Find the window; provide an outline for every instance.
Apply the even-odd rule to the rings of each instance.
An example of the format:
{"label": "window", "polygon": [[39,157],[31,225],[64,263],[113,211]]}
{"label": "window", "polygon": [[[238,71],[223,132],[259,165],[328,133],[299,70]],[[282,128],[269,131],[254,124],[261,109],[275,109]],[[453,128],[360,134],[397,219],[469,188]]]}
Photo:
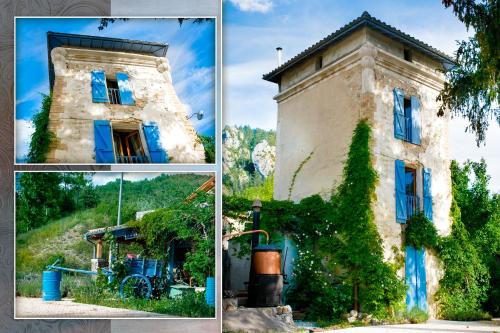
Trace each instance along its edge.
{"label": "window", "polygon": [[117,163],[135,164],[138,163],[148,163],[149,161],[147,157],[143,146],[142,141],[140,134],[138,130],[122,129],[117,129],[113,125],[113,138],[115,150],[115,158]]}
{"label": "window", "polygon": [[412,54],[410,50],[408,49],[404,49],[404,60],[409,61],[407,62],[412,62]]}
{"label": "window", "polygon": [[418,98],[414,96],[405,96],[404,92],[401,89],[395,88],[393,93],[394,95],[394,137],[417,145],[421,144],[420,135],[421,128],[420,123],[420,103]]}
{"label": "window", "polygon": [[316,71],[321,69],[322,67],[323,69],[323,58],[324,57],[321,56],[317,57],[316,62],[316,63],[315,67]]}
{"label": "window", "polygon": [[[396,223],[406,224],[412,216],[421,210],[423,210],[425,216],[432,221],[432,204],[431,177],[431,170],[428,168],[416,168],[411,165],[405,164],[405,162],[401,160],[395,160],[395,193]],[[420,203],[420,194],[423,196],[423,204]],[[420,169],[422,177],[417,177],[418,173]]]}
{"label": "window", "polygon": [[152,122],[140,124],[120,123],[112,123],[108,120],[94,120],[95,159],[97,163],[103,163],[107,164],[116,163],[168,163],[169,159],[166,151],[162,146],[160,142],[160,132],[157,124]]}
{"label": "window", "polygon": [[404,111],[405,131],[405,136],[404,140],[410,142],[411,142],[412,136],[412,115],[411,102],[410,98],[406,97],[404,99]]}
{"label": "window", "polygon": [[420,201],[417,195],[417,176],[416,169],[408,167],[405,167],[405,190],[406,200],[407,216],[407,220],[408,220],[419,211],[420,207]]}
{"label": "window", "polygon": [[127,105],[135,105],[135,102],[132,91],[132,87],[129,80],[129,76],[124,73],[117,72],[115,76],[106,75],[104,71],[91,71],[92,102],[97,103],[105,103]]}
{"label": "window", "polygon": [[112,79],[107,78],[106,81],[108,97],[109,97],[109,102],[112,104],[121,104],[120,100],[119,89],[117,81]]}

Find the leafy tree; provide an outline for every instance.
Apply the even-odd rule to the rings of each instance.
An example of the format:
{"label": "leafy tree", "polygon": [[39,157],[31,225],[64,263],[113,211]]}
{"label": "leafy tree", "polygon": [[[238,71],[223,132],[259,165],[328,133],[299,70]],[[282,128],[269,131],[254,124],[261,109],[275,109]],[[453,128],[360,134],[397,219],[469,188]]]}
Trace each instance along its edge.
{"label": "leafy tree", "polygon": [[33,118],[34,131],[31,138],[27,160],[30,163],[41,163],[45,162],[50,143],[54,135],[48,129],[50,108],[51,106],[51,95],[42,94],[42,105],[40,110]]}
{"label": "leafy tree", "polygon": [[198,135],[199,140],[200,140],[203,145],[205,153],[205,162],[208,163],[215,163],[215,137],[212,136]]}
{"label": "leafy tree", "polygon": [[16,196],[16,233],[21,233],[41,226],[47,223],[50,219],[55,218],[60,216],[61,191],[60,185],[61,177],[59,173],[43,172],[45,173],[26,172],[21,175],[20,182],[20,189]]}
{"label": "leafy tree", "polygon": [[484,141],[489,122],[493,116],[500,125],[500,92],[499,88],[500,68],[500,4],[498,0],[442,0],[446,8],[451,7],[458,19],[464,23],[467,29],[473,28],[474,36],[458,43],[458,49],[455,54],[457,66],[450,69],[447,73],[447,81],[437,100],[442,102],[437,115],[442,116],[448,108],[453,113],[469,120],[466,130],[475,133],[477,145]]}

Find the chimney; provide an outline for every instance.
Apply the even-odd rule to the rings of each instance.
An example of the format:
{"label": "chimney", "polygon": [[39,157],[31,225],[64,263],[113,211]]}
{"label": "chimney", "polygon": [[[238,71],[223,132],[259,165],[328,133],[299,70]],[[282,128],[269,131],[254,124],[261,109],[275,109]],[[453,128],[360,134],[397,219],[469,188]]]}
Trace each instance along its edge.
{"label": "chimney", "polygon": [[282,47],[278,47],[276,48],[277,54],[278,67],[282,65],[282,52],[283,54],[282,49],[283,51]]}

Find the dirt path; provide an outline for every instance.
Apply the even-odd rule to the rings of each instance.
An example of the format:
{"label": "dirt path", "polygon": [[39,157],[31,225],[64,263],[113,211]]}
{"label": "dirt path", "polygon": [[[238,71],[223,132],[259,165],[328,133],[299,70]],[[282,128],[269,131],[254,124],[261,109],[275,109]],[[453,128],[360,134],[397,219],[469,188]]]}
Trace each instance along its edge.
{"label": "dirt path", "polygon": [[52,301],[46,302],[39,298],[16,297],[16,307],[15,311],[16,318],[115,318],[146,317],[155,317],[178,318],[174,316],[126,309],[114,308],[89,304],[76,303],[69,299],[64,299],[61,301]]}

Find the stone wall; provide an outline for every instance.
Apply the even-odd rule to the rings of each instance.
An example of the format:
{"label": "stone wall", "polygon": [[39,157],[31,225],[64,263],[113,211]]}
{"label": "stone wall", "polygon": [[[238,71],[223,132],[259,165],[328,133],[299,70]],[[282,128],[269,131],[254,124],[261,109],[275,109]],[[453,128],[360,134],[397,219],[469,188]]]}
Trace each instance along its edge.
{"label": "stone wall", "polygon": [[[54,64],[55,77],[50,115],[49,130],[53,132],[56,138],[50,146],[46,162],[51,163],[95,163],[93,120],[110,120],[113,126],[139,129],[140,123],[152,121],[157,123],[159,129],[161,146],[168,152],[170,163],[204,163],[204,152],[202,144],[198,142],[196,132],[187,117],[187,109],[177,96],[172,83],[169,64],[167,58],[121,52],[116,52],[78,48],[59,47],[52,50],[51,58]],[[107,76],[114,77],[117,71],[128,74],[136,105],[124,105],[105,103],[93,103],[91,91],[91,74],[92,70],[104,70]]]}

